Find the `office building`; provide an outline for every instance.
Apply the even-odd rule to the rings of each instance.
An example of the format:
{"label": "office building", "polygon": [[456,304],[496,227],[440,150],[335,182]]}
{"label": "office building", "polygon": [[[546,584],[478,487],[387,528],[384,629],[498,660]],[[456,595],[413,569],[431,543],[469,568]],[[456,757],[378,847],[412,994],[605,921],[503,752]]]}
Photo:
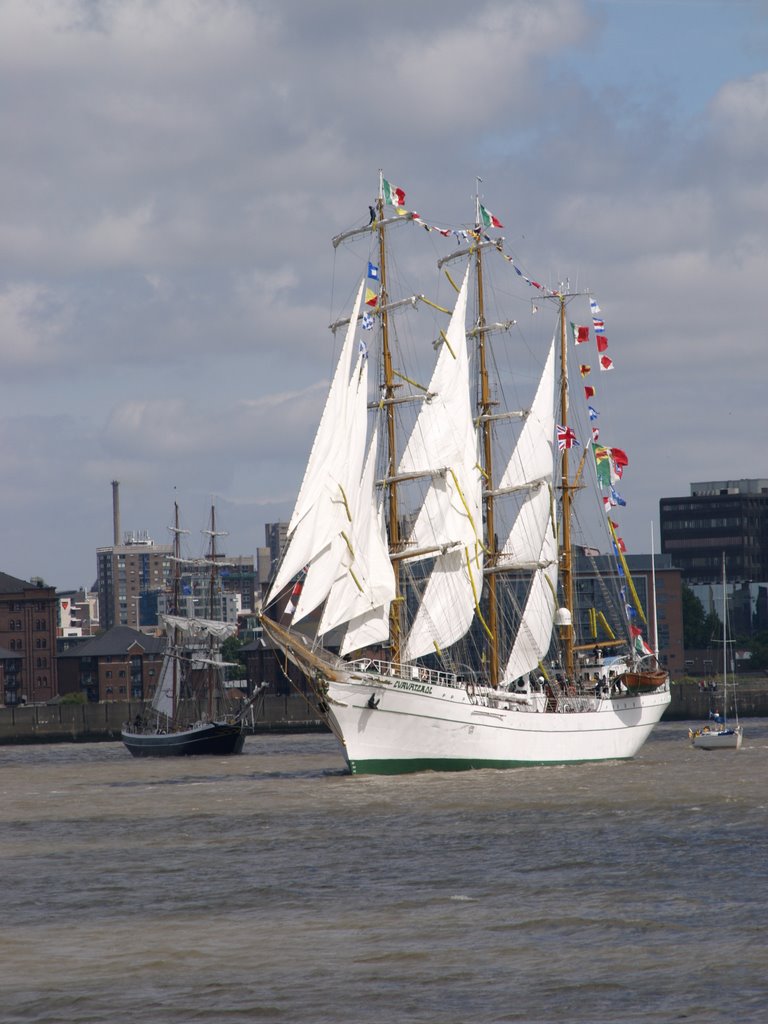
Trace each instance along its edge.
{"label": "office building", "polygon": [[747,636],[768,628],[768,479],[742,479],[691,483],[689,496],[662,498],[660,502],[661,548],[681,570],[683,579],[708,611],[722,616],[722,584],[724,559],[730,623],[734,635]]}
{"label": "office building", "polygon": [[97,548],[97,587],[102,629],[107,630],[116,625],[125,625],[137,629],[140,624],[140,603],[146,594],[167,590],[172,576],[172,545],[156,545],[145,531],[125,534],[123,544]]}

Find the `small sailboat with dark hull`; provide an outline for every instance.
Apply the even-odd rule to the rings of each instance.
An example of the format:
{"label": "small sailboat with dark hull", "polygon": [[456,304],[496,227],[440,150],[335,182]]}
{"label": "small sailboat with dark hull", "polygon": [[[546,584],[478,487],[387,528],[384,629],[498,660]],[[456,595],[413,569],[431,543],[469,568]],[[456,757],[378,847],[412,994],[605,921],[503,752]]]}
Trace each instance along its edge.
{"label": "small sailboat with dark hull", "polygon": [[[169,641],[157,686],[148,712],[123,727],[120,738],[134,757],[170,757],[200,755],[230,755],[242,752],[245,738],[243,714],[234,712],[229,706],[224,683],[226,666],[221,653],[222,643],[237,632],[235,623],[169,614],[161,616]],[[176,505],[174,528],[174,608],[178,609],[180,586],[179,516]],[[212,521],[211,540],[212,580],[216,567],[214,523]]]}

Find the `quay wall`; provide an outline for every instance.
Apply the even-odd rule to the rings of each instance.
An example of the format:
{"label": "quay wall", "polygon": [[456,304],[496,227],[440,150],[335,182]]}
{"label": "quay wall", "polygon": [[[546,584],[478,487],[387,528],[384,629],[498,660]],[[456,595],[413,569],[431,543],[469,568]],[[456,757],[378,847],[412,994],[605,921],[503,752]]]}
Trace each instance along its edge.
{"label": "quay wall", "polygon": [[[707,719],[710,709],[722,710],[722,683],[714,690],[702,689],[698,683],[693,681],[673,682],[671,689],[671,702],[664,715],[662,720],[692,720]],[[768,717],[768,678],[737,678],[736,683],[728,682],[728,695],[726,713],[730,719],[737,711],[739,718],[760,717]]]}
{"label": "quay wall", "polygon": [[[137,714],[144,714],[147,705],[141,701],[78,704],[55,704],[0,707],[0,745],[53,742],[90,742],[119,740],[122,724],[134,720]],[[308,731],[326,730],[326,727],[315,710],[299,695],[265,695],[258,698],[246,716],[248,733]]]}
{"label": "quay wall", "polygon": [[[146,704],[140,701],[92,703],[80,705],[64,704],[29,705],[16,707],[0,707],[0,745],[51,742],[90,742],[119,740],[122,724],[145,712]],[[315,710],[300,694],[260,696],[248,712],[247,727],[249,733],[326,731],[326,727]],[[721,711],[722,690],[702,690],[697,682],[673,682],[671,702],[664,715],[664,720],[705,720],[711,708],[717,707]],[[768,717],[768,679],[738,681],[735,689],[739,718]],[[734,715],[733,692],[729,685],[728,716]]]}

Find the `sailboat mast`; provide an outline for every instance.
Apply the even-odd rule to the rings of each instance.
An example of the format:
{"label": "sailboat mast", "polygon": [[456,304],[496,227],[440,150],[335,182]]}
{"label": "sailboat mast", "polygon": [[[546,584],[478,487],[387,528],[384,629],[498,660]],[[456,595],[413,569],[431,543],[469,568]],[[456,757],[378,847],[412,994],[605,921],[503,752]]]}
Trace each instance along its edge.
{"label": "sailboat mast", "polygon": [[[179,510],[178,503],[174,501],[174,541],[173,545],[174,553],[174,569],[172,599],[172,611],[174,616],[179,616],[179,605],[181,586],[180,537],[181,531],[179,523]],[[179,663],[177,655],[179,636],[178,627],[174,626],[173,641],[172,680],[172,722],[175,723],[177,712],[177,706],[179,691],[179,681],[178,677]]]}
{"label": "sailboat mast", "polygon": [[[573,680],[575,676],[573,615],[574,611],[571,527],[572,486],[569,479],[569,469],[568,446],[563,447],[561,463],[561,480],[562,540],[560,560],[560,574],[565,607],[570,612],[571,620],[561,625],[561,637],[564,653],[564,666],[567,678]],[[568,431],[568,390],[566,324],[565,314],[566,308],[566,295],[561,293],[558,297],[560,308],[560,418],[563,430]]]}
{"label": "sailboat mast", "polygon": [[[476,224],[478,228],[478,243],[475,249],[475,260],[479,372],[480,390],[480,408],[482,427],[483,455],[483,466],[485,478],[484,497],[484,512],[486,527],[486,566],[492,568],[496,560],[496,539],[494,515],[491,409],[492,402],[489,381],[486,341],[482,253],[479,228],[480,221],[479,206],[476,211]],[[491,571],[488,575],[488,628],[490,632],[488,678],[491,686],[497,689],[499,681],[499,655],[497,639],[498,612],[496,582],[496,574]]]}
{"label": "sailboat mast", "polygon": [[723,616],[722,630],[723,652],[723,718],[724,724],[727,719],[727,681],[728,659],[727,632],[727,607],[726,584],[726,575],[725,552],[723,552],[722,557]]}
{"label": "sailboat mast", "polygon": [[[399,551],[401,544],[399,519],[397,483],[394,479],[397,471],[397,454],[395,412],[395,384],[388,328],[386,252],[385,236],[383,185],[383,175],[380,170],[376,227],[378,235],[379,257],[380,295],[379,301],[384,379],[384,402],[386,413],[387,457],[389,536],[390,549],[393,553]],[[391,657],[394,664],[400,661],[401,633],[401,584],[399,560],[393,559],[393,568],[395,579],[395,597],[390,606],[390,627]]]}
{"label": "sailboat mast", "polygon": [[[212,503],[211,510],[209,557],[210,562],[208,616],[214,620],[214,604],[216,595],[218,576],[216,536],[217,538],[216,526],[215,507]],[[209,663],[206,667],[207,679],[207,695],[209,720],[213,714],[213,678],[214,668]],[[212,651],[213,641],[209,636],[209,644],[208,659],[212,661]]]}

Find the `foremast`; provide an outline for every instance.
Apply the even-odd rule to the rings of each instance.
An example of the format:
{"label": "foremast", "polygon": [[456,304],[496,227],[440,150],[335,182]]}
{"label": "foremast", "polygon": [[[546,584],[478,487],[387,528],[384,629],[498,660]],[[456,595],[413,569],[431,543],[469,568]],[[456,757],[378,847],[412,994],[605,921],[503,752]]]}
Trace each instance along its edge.
{"label": "foremast", "polygon": [[[376,218],[374,223],[378,238],[380,290],[379,306],[383,369],[384,407],[386,419],[387,451],[387,461],[389,540],[391,554],[397,554],[401,547],[397,483],[396,479],[398,458],[395,415],[395,381],[389,335],[387,280],[387,260],[385,232],[383,172],[379,170],[379,190],[376,205]],[[393,567],[395,585],[395,596],[390,606],[390,640],[392,661],[399,664],[402,636],[402,625],[401,614],[402,604],[400,560],[394,557]]]}

